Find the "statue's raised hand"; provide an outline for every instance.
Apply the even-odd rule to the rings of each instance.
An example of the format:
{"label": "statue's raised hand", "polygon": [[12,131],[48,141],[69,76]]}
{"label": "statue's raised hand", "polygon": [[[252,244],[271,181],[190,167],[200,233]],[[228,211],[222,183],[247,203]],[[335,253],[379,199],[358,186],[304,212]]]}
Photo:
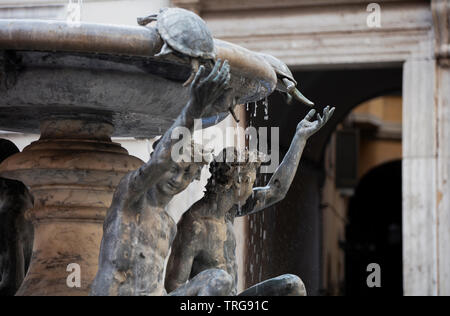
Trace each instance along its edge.
{"label": "statue's raised hand", "polygon": [[192,109],[195,116],[200,117],[207,115],[214,114],[212,113],[226,112],[230,105],[223,101],[230,93],[229,83],[231,79],[230,68],[228,61],[223,62],[219,59],[215,64],[214,68],[209,75],[205,74],[206,70],[204,66],[200,67],[191,85],[190,96],[191,109]]}
{"label": "statue's raised hand", "polygon": [[322,117],[319,113],[317,116],[318,120],[312,121],[317,111],[311,110],[303,120],[298,124],[297,129],[297,133],[303,136],[307,139],[313,135],[317,132],[327,123],[334,113],[335,109],[328,106],[324,110]]}

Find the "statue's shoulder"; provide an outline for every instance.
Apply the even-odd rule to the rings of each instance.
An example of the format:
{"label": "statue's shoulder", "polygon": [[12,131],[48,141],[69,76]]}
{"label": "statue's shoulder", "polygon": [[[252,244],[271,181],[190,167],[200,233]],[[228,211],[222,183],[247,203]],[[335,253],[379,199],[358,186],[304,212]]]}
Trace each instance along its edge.
{"label": "statue's shoulder", "polygon": [[113,197],[112,206],[113,206],[119,209],[125,209],[140,208],[144,200],[145,194],[134,185],[132,185],[132,179],[134,176],[135,170],[125,175],[121,180],[115,189]]}
{"label": "statue's shoulder", "polygon": [[178,223],[178,230],[177,235],[181,235],[183,239],[190,238],[199,238],[205,232],[206,228],[203,220],[198,214],[198,213],[191,209],[184,214]]}

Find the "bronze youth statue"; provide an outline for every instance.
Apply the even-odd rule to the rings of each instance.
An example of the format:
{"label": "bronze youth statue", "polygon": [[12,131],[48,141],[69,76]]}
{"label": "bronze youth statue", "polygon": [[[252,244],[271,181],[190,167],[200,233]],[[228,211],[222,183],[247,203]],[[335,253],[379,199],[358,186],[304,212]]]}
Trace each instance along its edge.
{"label": "bronze youth statue", "polygon": [[[233,278],[233,287],[232,294],[236,294],[237,279],[236,242],[233,226],[234,218],[251,214],[261,211],[284,199],[291,185],[297,170],[307,140],[324,126],[334,113],[334,108],[326,107],[323,116],[318,115],[318,120],[312,121],[315,114],[314,109],[298,124],[297,131],[290,148],[283,161],[272,177],[266,187],[253,188],[260,163],[247,153],[241,156],[247,158],[242,162],[237,161],[237,152],[230,158],[230,150],[226,150],[212,163],[210,168],[212,175],[207,186],[207,191],[204,198],[192,206],[190,210],[184,214],[178,225],[178,233],[176,237],[168,264],[166,280],[166,287],[168,291],[173,291],[204,271],[215,268],[227,271]],[[257,285],[240,294],[244,296],[281,296],[290,295],[305,296],[306,292],[303,282],[295,275],[285,275],[278,278],[272,279]]]}
{"label": "bronze youth statue", "polygon": [[[177,225],[167,212],[166,207],[175,195],[185,190],[192,181],[197,178],[206,162],[175,162],[171,156],[173,146],[180,141],[171,139],[172,133],[177,127],[186,127],[192,132],[194,128],[194,120],[211,113],[227,112],[231,103],[229,87],[230,77],[230,67],[227,61],[223,63],[219,60],[209,75],[205,75],[205,67],[201,67],[191,85],[189,101],[174,124],[165,134],[157,145],[150,161],[137,170],[126,175],[117,188],[104,224],[104,231],[99,260],[99,270],[91,288],[91,295],[112,296],[132,296],[165,295],[164,280],[164,264],[177,231]],[[205,271],[177,292],[186,295],[225,295],[230,292],[232,285],[231,277],[225,271],[217,270]]]}
{"label": "bronze youth statue", "polygon": [[[29,209],[33,207],[33,197],[25,185],[21,182],[9,179],[0,178],[0,296],[13,296],[19,288],[27,272],[31,258],[34,235],[32,223],[25,219],[25,212]],[[0,139],[0,163],[12,155],[19,152],[16,146],[8,140]]]}

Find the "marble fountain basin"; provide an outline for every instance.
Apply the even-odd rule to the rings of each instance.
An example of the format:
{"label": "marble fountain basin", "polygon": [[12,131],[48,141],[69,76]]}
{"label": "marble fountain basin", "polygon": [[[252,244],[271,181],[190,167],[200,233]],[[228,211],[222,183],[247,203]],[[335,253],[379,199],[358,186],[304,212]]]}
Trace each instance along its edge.
{"label": "marble fountain basin", "polygon": [[[161,49],[163,43],[155,27],[140,27],[93,24],[70,25],[64,22],[44,21],[0,20],[0,81],[0,129],[20,132],[35,133],[39,132],[39,122],[51,116],[86,114],[94,114],[113,124],[115,136],[151,137],[162,134],[177,117],[188,98],[188,89],[181,84],[189,77],[191,69],[188,61],[163,59],[154,57]],[[228,59],[231,65],[232,79],[231,85],[239,103],[257,101],[272,93],[276,87],[277,79],[275,72],[263,59],[253,52],[226,42],[216,40],[217,58]]]}

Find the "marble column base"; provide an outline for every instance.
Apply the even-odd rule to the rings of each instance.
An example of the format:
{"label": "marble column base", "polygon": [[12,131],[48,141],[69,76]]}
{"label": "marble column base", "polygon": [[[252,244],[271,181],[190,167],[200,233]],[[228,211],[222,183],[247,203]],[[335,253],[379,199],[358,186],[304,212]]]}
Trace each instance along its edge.
{"label": "marble column base", "polygon": [[[96,118],[89,117],[78,119],[55,117],[41,123],[41,138],[24,149],[24,151],[9,158],[0,165],[0,176],[21,181],[29,187],[34,197],[34,207],[25,214],[33,223],[35,231],[32,262],[25,279],[17,295],[87,295],[91,283],[96,275],[99,250],[103,231],[103,221],[110,205],[115,188],[125,174],[140,167],[143,161],[129,155],[127,151],[118,144],[111,141],[110,137],[113,132],[113,126]],[[71,272],[66,270],[69,264],[79,264],[81,271],[81,288],[72,288],[67,285],[67,279]]]}

